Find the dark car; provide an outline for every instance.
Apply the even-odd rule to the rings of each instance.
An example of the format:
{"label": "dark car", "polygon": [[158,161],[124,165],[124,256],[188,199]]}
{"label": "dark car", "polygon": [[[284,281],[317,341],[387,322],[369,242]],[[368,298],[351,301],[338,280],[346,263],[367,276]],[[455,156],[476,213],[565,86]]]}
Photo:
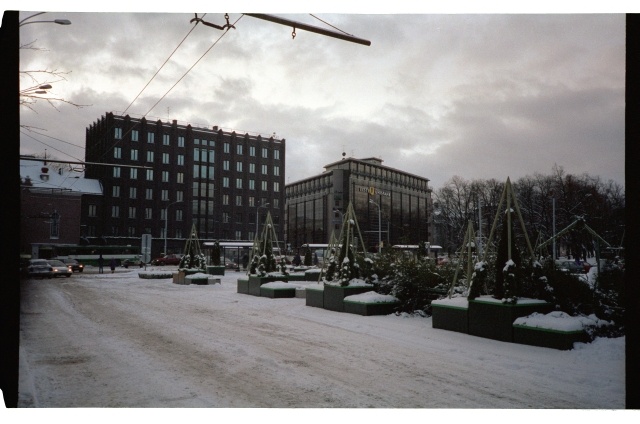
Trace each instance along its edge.
{"label": "dark car", "polygon": [[59,260],[47,260],[52,269],[51,273],[52,277],[57,277],[61,276],[70,277],[73,272],[70,266]]}
{"label": "dark car", "polygon": [[63,262],[69,266],[70,266],[72,271],[75,272],[83,272],[84,269],[84,265],[79,262],[75,259],[64,259]]}
{"label": "dark car", "polygon": [[27,276],[30,277],[48,278],[52,278],[53,274],[52,273],[53,269],[51,265],[47,261],[43,259],[30,259],[27,268]]}
{"label": "dark car", "polygon": [[173,254],[169,254],[157,259],[152,260],[151,264],[154,265],[179,265],[182,255]]}

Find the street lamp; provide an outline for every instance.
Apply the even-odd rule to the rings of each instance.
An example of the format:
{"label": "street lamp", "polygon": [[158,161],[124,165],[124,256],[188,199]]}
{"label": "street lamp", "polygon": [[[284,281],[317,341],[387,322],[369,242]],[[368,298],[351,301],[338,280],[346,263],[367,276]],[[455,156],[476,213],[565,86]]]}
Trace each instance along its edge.
{"label": "street lamp", "polygon": [[164,253],[166,256],[167,252],[167,245],[168,219],[168,208],[174,204],[178,203],[182,203],[182,201],[180,200],[172,203],[171,203],[165,207],[165,221],[164,242]]}
{"label": "street lamp", "polygon": [[377,206],[378,210],[378,252],[380,252],[381,246],[381,212],[380,205],[375,202],[371,199],[369,199],[369,203],[371,203]]}
{"label": "street lamp", "polygon": [[267,202],[266,204],[262,204],[257,207],[256,212],[256,229],[255,236],[257,239],[258,235],[258,231],[259,213],[259,209],[261,208],[265,208],[270,205]]}
{"label": "street lamp", "polygon": [[46,13],[47,12],[41,12],[34,14],[24,19],[19,22],[19,26],[22,26],[27,24],[38,23],[55,23],[61,25],[70,25],[71,23],[69,20],[65,19],[43,20],[38,21],[24,22],[27,21],[27,20],[39,15]]}

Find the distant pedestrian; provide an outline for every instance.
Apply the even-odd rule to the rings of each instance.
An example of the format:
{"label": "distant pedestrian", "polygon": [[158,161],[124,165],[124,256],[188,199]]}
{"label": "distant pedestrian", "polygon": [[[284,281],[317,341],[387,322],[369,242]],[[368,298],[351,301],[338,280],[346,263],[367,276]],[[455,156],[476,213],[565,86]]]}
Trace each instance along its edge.
{"label": "distant pedestrian", "polygon": [[102,254],[99,255],[98,261],[99,273],[103,273],[104,259],[102,256]]}
{"label": "distant pedestrian", "polygon": [[116,266],[116,262],[115,258],[112,258],[110,262],[110,268],[113,274],[115,271]]}
{"label": "distant pedestrian", "polygon": [[298,254],[297,252],[293,260],[293,265],[296,266],[300,266],[302,262],[299,252]]}

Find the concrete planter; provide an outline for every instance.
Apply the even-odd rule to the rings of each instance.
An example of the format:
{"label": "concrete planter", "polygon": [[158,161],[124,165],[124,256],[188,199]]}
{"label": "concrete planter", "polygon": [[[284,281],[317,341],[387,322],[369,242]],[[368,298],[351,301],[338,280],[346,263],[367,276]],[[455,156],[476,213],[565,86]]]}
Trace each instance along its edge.
{"label": "concrete planter", "polygon": [[296,287],[286,288],[276,288],[260,287],[260,297],[277,298],[291,298],[295,297],[296,293]]}
{"label": "concrete planter", "polygon": [[532,327],[514,324],[513,327],[513,341],[517,343],[563,350],[569,350],[573,348],[573,344],[577,342],[587,343],[589,341],[588,336],[584,330],[574,331],[563,331],[536,327]]}
{"label": "concrete planter", "polygon": [[179,271],[173,274],[173,282],[174,284],[183,285],[189,285],[190,281],[185,279],[186,275],[184,271]]}
{"label": "concrete planter", "polygon": [[212,275],[219,275],[224,276],[225,274],[225,267],[221,265],[217,266],[207,266],[206,269],[206,273]]}
{"label": "concrete planter", "polygon": [[454,298],[450,299],[444,299],[431,302],[432,312],[432,327],[434,328],[465,333],[465,334],[469,332],[468,325],[469,320],[468,307],[468,302],[466,298]]}
{"label": "concrete planter", "polygon": [[287,280],[285,276],[271,276],[261,277],[250,274],[248,284],[248,294],[256,296],[260,296],[260,289],[261,285],[267,283],[277,281],[282,281],[286,282]]}
{"label": "concrete planter", "polygon": [[377,315],[388,315],[394,312],[396,307],[400,305],[400,302],[372,303],[357,302],[346,300],[344,300],[344,312],[366,316]]}
{"label": "concrete planter", "polygon": [[305,274],[299,273],[292,273],[288,275],[287,280],[290,281],[307,281],[306,278]]}
{"label": "concrete planter", "polygon": [[305,276],[305,281],[313,281],[318,282],[321,271],[320,269],[311,269],[309,270],[305,270],[304,274]]}
{"label": "concrete planter", "polygon": [[237,281],[237,293],[244,294],[249,294],[249,278],[239,278]]}
{"label": "concrete planter", "polygon": [[364,293],[373,290],[373,285],[357,286],[344,286],[326,284],[324,287],[324,298],[323,296],[324,309],[341,312],[344,312],[344,298],[348,296]]}
{"label": "concrete planter", "polygon": [[532,299],[519,299],[518,304],[505,304],[498,300],[488,296],[484,296],[469,301],[468,316],[468,334],[476,336],[488,338],[501,341],[514,342],[513,331],[513,324],[516,318],[530,315],[536,312],[544,314],[553,311],[553,306],[545,301]]}
{"label": "concrete planter", "polygon": [[318,285],[318,287],[306,287],[305,290],[306,306],[324,308],[324,285]]}

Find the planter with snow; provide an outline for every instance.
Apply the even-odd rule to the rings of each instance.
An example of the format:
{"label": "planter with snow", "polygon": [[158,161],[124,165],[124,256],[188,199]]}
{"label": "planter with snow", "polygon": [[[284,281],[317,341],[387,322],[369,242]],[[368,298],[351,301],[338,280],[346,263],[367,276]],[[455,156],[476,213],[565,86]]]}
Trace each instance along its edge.
{"label": "planter with snow", "polygon": [[310,286],[306,286],[305,291],[306,306],[324,308],[324,288],[325,286],[321,284]]}
{"label": "planter with snow", "polygon": [[307,281],[318,281],[319,279],[320,274],[321,270],[317,268],[313,268],[315,269],[308,269],[304,271],[305,279]]}
{"label": "planter with snow", "polygon": [[584,320],[587,318],[573,317],[561,311],[554,311],[547,314],[534,313],[528,316],[517,318],[513,324],[513,341],[517,343],[563,350],[570,350],[576,342],[587,343],[589,339],[584,327]]}
{"label": "planter with snow", "polygon": [[341,312],[344,312],[344,299],[345,297],[363,293],[373,290],[373,285],[362,282],[357,282],[354,280],[347,286],[341,286],[338,284],[333,284],[327,283],[324,285],[323,308],[329,310]]}
{"label": "planter with snow", "polygon": [[256,296],[260,296],[260,287],[264,284],[276,281],[280,281],[287,282],[287,277],[283,275],[269,275],[262,277],[255,275],[249,275],[248,284],[248,294]]}
{"label": "planter with snow", "polygon": [[307,281],[304,273],[290,273],[288,276],[287,280],[290,281]]}
{"label": "planter with snow", "polygon": [[206,266],[206,270],[207,274],[214,275],[219,275],[224,276],[225,274],[225,266],[221,265],[215,266],[217,265],[212,265],[214,266]]}
{"label": "planter with snow", "polygon": [[344,312],[367,316],[374,315],[388,315],[394,312],[395,310],[400,304],[398,299],[391,295],[385,295],[377,293],[374,291],[368,291],[363,293],[347,296],[343,299],[344,305]]}
{"label": "planter with snow", "polygon": [[184,277],[185,281],[188,281],[187,285],[188,284],[204,285],[208,285],[208,281],[209,275],[201,272],[198,273],[190,274]]}
{"label": "planter with snow", "polygon": [[513,342],[513,323],[517,318],[530,315],[536,312],[541,313],[547,313],[553,311],[553,305],[542,300],[525,298],[519,299],[516,304],[504,303],[500,300],[489,296],[482,296],[473,300],[469,300],[468,315],[468,334],[476,336],[488,338],[501,341]]}
{"label": "planter with snow", "polygon": [[432,312],[432,327],[435,328],[464,333],[468,333],[468,316],[469,302],[466,297],[453,297],[455,298],[435,300],[431,302]]}
{"label": "planter with snow", "polygon": [[237,293],[244,294],[249,294],[249,279],[248,277],[246,278],[238,278],[237,283]]}
{"label": "planter with snow", "polygon": [[293,298],[296,294],[296,290],[297,286],[281,281],[272,282],[266,283],[260,286],[260,297],[279,298]]}

